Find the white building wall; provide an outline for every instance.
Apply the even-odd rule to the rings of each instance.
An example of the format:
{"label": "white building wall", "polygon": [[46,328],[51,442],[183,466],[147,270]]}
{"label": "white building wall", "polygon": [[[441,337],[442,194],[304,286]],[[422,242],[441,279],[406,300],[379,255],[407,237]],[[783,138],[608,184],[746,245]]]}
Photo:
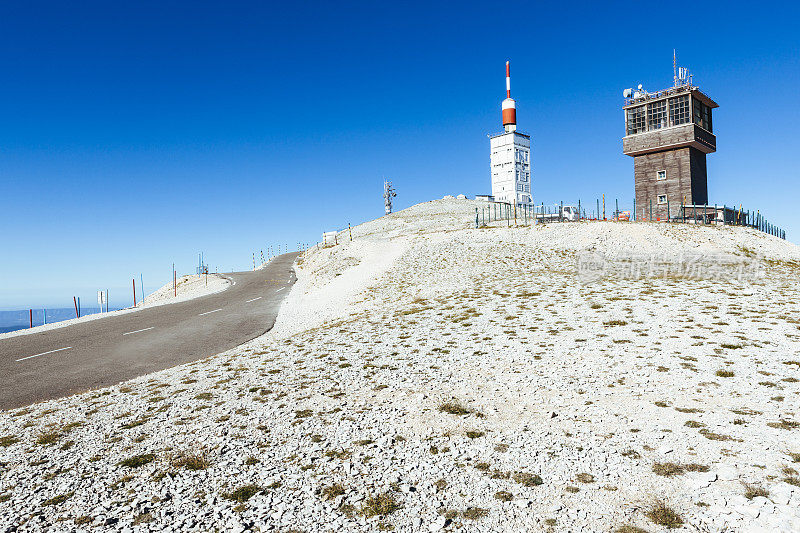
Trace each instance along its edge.
{"label": "white building wall", "polygon": [[519,205],[530,205],[532,201],[530,151],[530,137],[516,132],[508,132],[490,137],[490,161],[492,193],[496,201]]}

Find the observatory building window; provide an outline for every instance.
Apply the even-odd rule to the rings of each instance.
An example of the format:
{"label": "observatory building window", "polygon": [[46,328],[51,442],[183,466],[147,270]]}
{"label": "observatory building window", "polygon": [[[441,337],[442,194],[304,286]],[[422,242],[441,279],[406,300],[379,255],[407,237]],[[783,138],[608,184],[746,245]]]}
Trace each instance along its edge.
{"label": "observatory building window", "polygon": [[657,199],[658,204],[665,204],[667,203],[667,199],[666,195],[659,195],[657,198]]}
{"label": "observatory building window", "polygon": [[647,104],[648,125],[650,130],[660,129],[666,127],[667,123],[667,100],[662,100]]}
{"label": "observatory building window", "polygon": [[694,98],[692,103],[693,105],[693,122],[704,129],[713,133],[711,121],[711,108],[699,100]]}
{"label": "observatory building window", "polygon": [[669,99],[669,117],[671,127],[689,122],[689,98],[688,94]]}
{"label": "observatory building window", "polygon": [[640,106],[631,108],[626,111],[627,117],[627,135],[629,135],[644,132],[646,128],[645,123],[645,106]]}
{"label": "observatory building window", "polygon": [[660,170],[658,171],[657,172],[657,180],[661,181],[662,180],[666,180],[666,170]]}

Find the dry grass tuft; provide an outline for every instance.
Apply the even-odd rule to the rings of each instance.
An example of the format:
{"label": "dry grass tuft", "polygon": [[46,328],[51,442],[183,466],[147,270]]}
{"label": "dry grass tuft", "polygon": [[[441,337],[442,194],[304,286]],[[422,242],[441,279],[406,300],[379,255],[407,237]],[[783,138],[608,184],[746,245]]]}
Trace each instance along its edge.
{"label": "dry grass tuft", "polygon": [[466,415],[470,414],[474,411],[457,401],[453,400],[453,401],[446,402],[440,405],[438,411],[453,415]]}
{"label": "dry grass tuft", "polygon": [[529,487],[538,486],[543,484],[542,478],[538,475],[525,472],[517,472],[513,474],[512,479],[516,482],[524,486]]}
{"label": "dry grass tuft", "polygon": [[379,495],[368,497],[362,507],[360,513],[367,518],[374,516],[384,516],[392,513],[398,510],[402,507],[395,499],[391,493],[387,492]]}
{"label": "dry grass tuft", "polygon": [[663,502],[655,502],[646,513],[647,517],[656,524],[663,526],[669,529],[673,529],[678,528],[684,524],[684,521],[681,515],[669,507]]}
{"label": "dry grass tuft", "polygon": [[229,493],[224,493],[222,497],[240,503],[244,503],[263,490],[260,486],[253,484],[247,484],[240,487]]}
{"label": "dry grass tuft", "polygon": [[759,496],[767,498],[770,494],[768,490],[758,485],[744,484],[745,488],[744,496],[749,500],[751,500]]}
{"label": "dry grass tuft", "polygon": [[324,487],[321,491],[322,496],[326,499],[330,500],[345,494],[345,489],[342,485],[337,483]]}
{"label": "dry grass tuft", "polygon": [[207,469],[211,464],[205,453],[201,452],[201,453],[192,454],[188,453],[182,453],[172,458],[171,463],[174,468],[186,468],[187,470],[196,471]]}
{"label": "dry grass tuft", "polygon": [[138,468],[147,464],[155,460],[155,454],[142,454],[132,456],[119,462],[118,465],[129,468]]}
{"label": "dry grass tuft", "polygon": [[476,520],[484,517],[488,515],[488,510],[486,509],[476,507],[472,507],[465,510],[462,514],[463,518],[471,520]]}

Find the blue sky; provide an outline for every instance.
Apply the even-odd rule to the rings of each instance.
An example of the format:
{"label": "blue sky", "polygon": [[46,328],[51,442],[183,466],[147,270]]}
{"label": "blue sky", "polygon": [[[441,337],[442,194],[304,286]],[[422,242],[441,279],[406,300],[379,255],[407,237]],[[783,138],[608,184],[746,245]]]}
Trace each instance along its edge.
{"label": "blue sky", "polygon": [[623,89],[641,83],[649,90],[665,89],[672,81],[672,48],[678,48],[679,64],[689,67],[697,84],[721,105],[713,119],[719,150],[708,157],[710,201],[760,209],[795,242],[800,240],[798,207],[800,52],[797,30],[800,7],[771,4],[767,10],[736,2],[681,5],[658,3],[621,4],[496,3],[188,2],[0,3],[0,308],[70,306],[72,294],[93,302],[97,288],[111,288],[113,305],[129,304],[131,278],[142,274],[148,291],[169,281],[173,260],[180,272],[192,271],[202,250],[213,269],[248,269],[252,252],[273,245],[317,241],[321,232],[382,215],[382,176],[394,180],[399,208],[450,194],[489,192],[487,133],[500,131],[500,103],[504,96],[504,61],[512,60],[512,93],[518,103],[518,127],[532,135],[533,189],[535,202],[592,202],[603,193],[629,207],[633,193],[633,160],[621,153]]}

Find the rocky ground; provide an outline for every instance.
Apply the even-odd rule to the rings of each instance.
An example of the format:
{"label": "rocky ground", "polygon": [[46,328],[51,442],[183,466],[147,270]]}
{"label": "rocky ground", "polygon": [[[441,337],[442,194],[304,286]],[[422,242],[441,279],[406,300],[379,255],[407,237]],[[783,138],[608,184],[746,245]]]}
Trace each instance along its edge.
{"label": "rocky ground", "polygon": [[[297,262],[298,279],[272,332],[236,350],[105,389],[0,414],[0,522],[9,530],[71,530],[452,531],[667,531],[800,531],[800,418],[798,414],[800,363],[800,247],[744,228],[589,222],[517,227],[503,223],[474,230],[474,202],[447,200],[423,204],[355,228],[331,247],[310,250]],[[586,257],[608,261],[603,272],[578,269]]]}

